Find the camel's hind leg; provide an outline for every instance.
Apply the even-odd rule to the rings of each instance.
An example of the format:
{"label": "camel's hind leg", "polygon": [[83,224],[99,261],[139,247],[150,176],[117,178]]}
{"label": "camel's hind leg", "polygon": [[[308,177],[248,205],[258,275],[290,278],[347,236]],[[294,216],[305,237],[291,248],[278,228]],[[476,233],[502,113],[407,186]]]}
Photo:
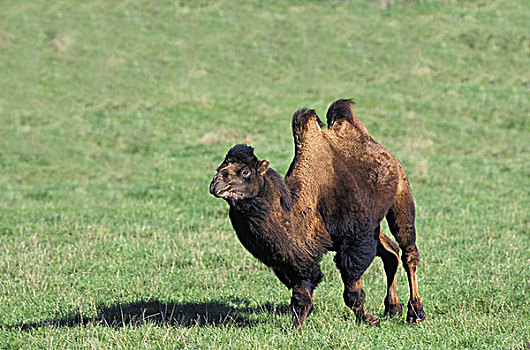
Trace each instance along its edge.
{"label": "camel's hind leg", "polygon": [[355,314],[357,323],[363,322],[369,325],[379,326],[379,320],[368,312],[364,306],[365,298],[365,293],[362,287],[361,280],[361,276],[371,263],[376,255],[377,238],[371,232],[365,235],[359,235],[354,238],[345,239],[340,249],[337,253],[334,260],[340,271],[342,279],[344,283],[344,293],[343,295],[345,303]]}
{"label": "camel's hind leg", "polygon": [[407,322],[421,322],[425,317],[425,313],[423,309],[423,304],[419,294],[418,285],[416,277],[417,266],[419,262],[419,253],[415,243],[416,239],[416,234],[414,221],[415,219],[415,211],[414,202],[408,182],[405,177],[400,183],[391,208],[388,212],[386,216],[389,227],[392,233],[396,239],[402,251],[402,262],[407,274],[410,292],[410,298],[408,303]]}
{"label": "camel's hind leg", "polygon": [[384,268],[387,279],[387,293],[384,301],[385,309],[385,316],[402,316],[402,306],[399,302],[396,289],[397,279],[397,271],[399,264],[399,247],[378,228],[379,232],[379,241],[377,247],[377,255],[383,260]]}

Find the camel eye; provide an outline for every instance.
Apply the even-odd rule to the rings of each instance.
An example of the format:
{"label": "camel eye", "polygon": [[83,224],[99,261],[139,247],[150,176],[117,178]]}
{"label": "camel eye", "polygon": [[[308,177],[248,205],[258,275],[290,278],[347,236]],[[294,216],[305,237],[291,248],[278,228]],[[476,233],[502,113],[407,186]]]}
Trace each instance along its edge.
{"label": "camel eye", "polygon": [[250,169],[246,168],[241,171],[241,175],[245,178],[246,178],[250,177],[251,173]]}

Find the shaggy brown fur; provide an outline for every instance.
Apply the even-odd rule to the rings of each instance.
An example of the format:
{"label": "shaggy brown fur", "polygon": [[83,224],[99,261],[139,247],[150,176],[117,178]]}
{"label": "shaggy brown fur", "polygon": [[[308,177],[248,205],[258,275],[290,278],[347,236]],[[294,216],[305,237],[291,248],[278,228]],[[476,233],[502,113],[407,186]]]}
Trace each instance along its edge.
{"label": "shaggy brown fur", "polygon": [[401,315],[402,308],[396,293],[396,281],[399,253],[398,246],[381,232],[380,223],[385,216],[391,231],[403,252],[402,261],[408,276],[410,291],[407,318],[408,322],[421,322],[425,317],[416,279],[416,272],[419,256],[415,241],[415,208],[409,184],[404,169],[396,158],[369,135],[366,128],[353,112],[354,103],[350,100],[337,100],[329,108],[327,114],[328,129],[322,131],[322,123],[314,110],[301,109],[294,114],[292,125],[295,147],[295,155],[285,179],[268,166],[268,160],[259,160],[248,145],[237,145],[230,149],[210,185],[210,192],[217,197],[225,199],[230,206],[229,217],[240,241],[254,256],[273,269],[278,277],[292,292],[293,327],[301,327],[313,308],[312,295],[322,276],[319,264],[325,251],[336,251],[335,262],[340,271],[345,286],[344,297],[346,305],[354,311],[357,321],[378,326],[379,320],[366,311],[364,304],[365,296],[360,279],[377,254],[382,258],[387,278],[387,295],[385,299],[385,315]]}

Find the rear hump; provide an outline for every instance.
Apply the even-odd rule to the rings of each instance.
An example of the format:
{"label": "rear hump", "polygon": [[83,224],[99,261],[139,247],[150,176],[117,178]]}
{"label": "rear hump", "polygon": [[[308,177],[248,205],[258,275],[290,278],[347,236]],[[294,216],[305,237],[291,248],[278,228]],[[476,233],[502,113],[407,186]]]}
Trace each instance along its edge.
{"label": "rear hump", "polygon": [[355,103],[350,99],[339,99],[331,104],[326,114],[327,124],[328,129],[332,129],[336,125],[340,125],[344,121],[348,121],[356,129],[361,133],[368,134],[367,130],[363,123],[358,119],[353,110]]}

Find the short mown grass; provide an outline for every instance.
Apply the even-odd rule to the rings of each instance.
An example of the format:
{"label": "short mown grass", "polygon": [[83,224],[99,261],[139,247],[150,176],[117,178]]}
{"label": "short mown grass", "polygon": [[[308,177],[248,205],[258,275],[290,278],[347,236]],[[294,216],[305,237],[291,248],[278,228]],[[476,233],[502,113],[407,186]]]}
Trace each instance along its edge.
{"label": "short mown grass", "polygon": [[[530,9],[524,1],[397,1],[384,10],[378,1],[99,1],[2,1],[0,19],[0,348],[189,349],[193,348],[312,349],[365,348],[528,349],[530,345],[529,281],[530,277],[530,114],[529,91],[530,38],[527,25]],[[315,293],[315,310],[301,333],[290,330],[289,291],[238,243],[227,216],[227,205],[208,194],[208,183],[229,147],[241,141],[253,145],[258,156],[269,159],[272,167],[284,175],[293,156],[290,116],[299,107],[315,108],[322,117],[332,100],[349,97],[358,102],[356,112],[374,137],[400,158],[408,173],[416,201],[418,241],[421,257],[418,280],[428,319],[414,326],[401,319],[384,320],[379,328],[359,326],[343,304],[341,279],[329,253],[322,263],[326,277]],[[369,311],[383,316],[384,281],[382,263],[377,259],[363,277]],[[406,276],[400,269],[398,291],[402,304],[408,301]]]}

